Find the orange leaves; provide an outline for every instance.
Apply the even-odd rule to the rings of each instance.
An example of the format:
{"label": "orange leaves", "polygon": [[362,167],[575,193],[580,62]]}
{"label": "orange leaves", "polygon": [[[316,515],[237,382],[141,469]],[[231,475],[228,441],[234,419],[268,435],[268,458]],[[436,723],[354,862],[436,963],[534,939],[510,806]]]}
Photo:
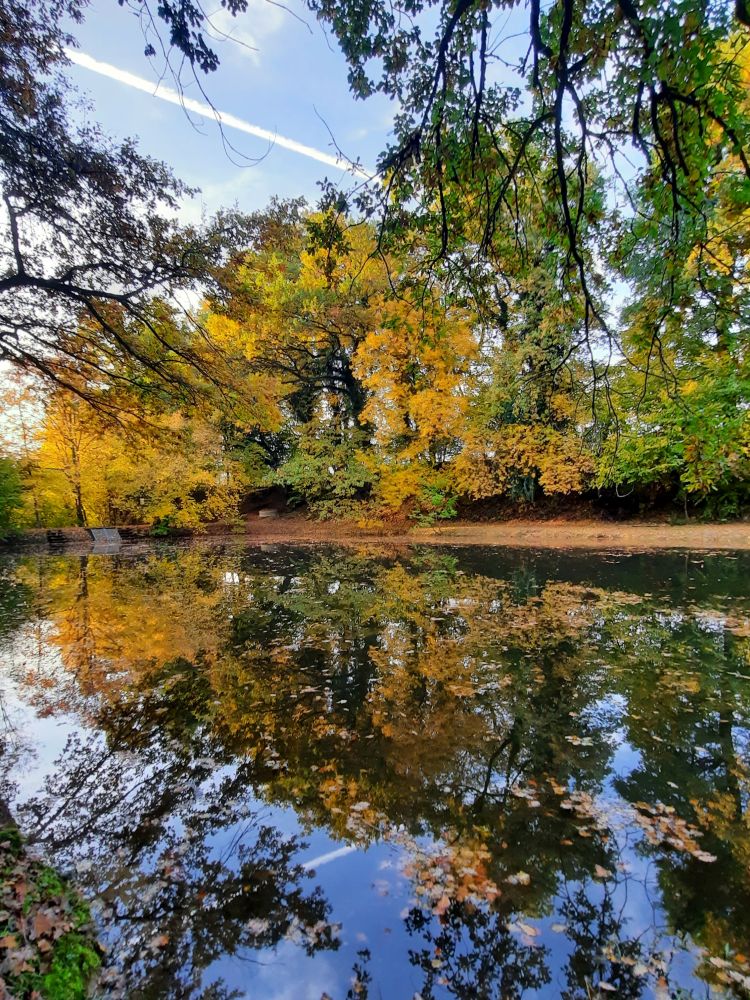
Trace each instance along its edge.
{"label": "orange leaves", "polygon": [[465,414],[473,382],[471,366],[478,353],[478,344],[468,317],[459,310],[450,308],[435,294],[417,302],[405,296],[396,299],[382,297],[375,315],[377,320],[358,347],[353,360],[355,373],[370,394],[361,418],[373,424],[378,443],[384,448],[392,448],[404,459],[413,460],[426,454],[443,440],[459,436],[465,428]]}
{"label": "orange leaves", "polygon": [[500,889],[488,875],[487,870],[491,857],[489,850],[481,841],[466,840],[461,843],[450,836],[445,837],[449,842],[428,850],[421,847],[407,835],[401,834],[396,839],[408,849],[407,859],[404,864],[403,873],[412,880],[416,897],[421,908],[432,911],[436,916],[444,916],[453,902],[460,903],[468,902],[490,904],[501,895]]}
{"label": "orange leaves", "polygon": [[642,802],[634,803],[635,811],[634,818],[645,834],[647,840],[654,846],[668,846],[685,853],[705,863],[713,863],[717,858],[700,847],[698,840],[702,835],[702,831],[692,826],[677,815],[675,809],[658,802],[654,805]]}
{"label": "orange leaves", "polygon": [[50,915],[49,911],[40,910],[32,918],[33,936],[37,938],[48,935],[53,931],[55,925],[53,920]]}
{"label": "orange leaves", "polygon": [[483,433],[475,432],[466,436],[463,449],[453,463],[453,476],[459,491],[477,499],[500,495],[508,489],[514,477],[534,477],[547,494],[580,492],[588,486],[594,471],[593,459],[575,433],[560,431],[541,423],[503,425],[498,431]]}

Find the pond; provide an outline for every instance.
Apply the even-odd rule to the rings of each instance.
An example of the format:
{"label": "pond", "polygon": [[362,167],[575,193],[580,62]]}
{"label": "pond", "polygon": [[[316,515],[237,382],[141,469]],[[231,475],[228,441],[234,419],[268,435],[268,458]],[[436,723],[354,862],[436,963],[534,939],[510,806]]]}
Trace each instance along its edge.
{"label": "pond", "polygon": [[750,973],[750,555],[539,553],[468,547],[245,546],[230,543],[211,547],[164,545],[120,555],[4,556],[0,616],[0,690],[4,714],[3,797],[36,851],[74,880],[91,903],[108,953],[98,995],[114,997],[299,1000],[384,998],[659,997],[746,996]]}

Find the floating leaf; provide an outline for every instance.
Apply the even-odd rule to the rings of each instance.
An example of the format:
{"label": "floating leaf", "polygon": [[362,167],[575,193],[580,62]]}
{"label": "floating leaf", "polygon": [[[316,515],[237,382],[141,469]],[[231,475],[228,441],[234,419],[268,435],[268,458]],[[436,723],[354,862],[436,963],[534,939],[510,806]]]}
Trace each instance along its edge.
{"label": "floating leaf", "polygon": [[521,932],[529,937],[538,937],[541,933],[540,929],[532,925],[525,923],[520,922],[516,925]]}
{"label": "floating leaf", "polygon": [[525,871],[520,871],[507,877],[505,880],[508,884],[529,885],[532,877]]}

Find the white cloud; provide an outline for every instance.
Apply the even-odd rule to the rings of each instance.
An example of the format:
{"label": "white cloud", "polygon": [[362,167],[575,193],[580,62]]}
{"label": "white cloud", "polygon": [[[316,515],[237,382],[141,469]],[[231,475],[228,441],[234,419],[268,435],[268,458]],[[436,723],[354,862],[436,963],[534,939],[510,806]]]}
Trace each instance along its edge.
{"label": "white cloud", "polygon": [[238,204],[240,208],[249,209],[248,198],[252,199],[253,208],[267,199],[269,195],[266,189],[267,179],[257,166],[241,167],[224,180],[202,184],[198,193],[191,198],[182,201],[177,215],[183,223],[199,223],[203,217],[204,213],[209,215],[221,208]]}
{"label": "white cloud", "polygon": [[[246,992],[245,996],[262,997],[266,1000],[319,1000],[324,993],[338,992],[335,987],[345,978],[326,954],[318,954],[314,960],[304,955],[298,946],[283,940],[274,950],[273,958],[264,960],[265,956],[262,952],[251,983],[252,993]],[[230,981],[231,986],[236,985]]]}
{"label": "white cloud", "polygon": [[222,7],[209,18],[217,36],[236,42],[236,51],[253,61],[256,65],[260,62],[262,43],[284,27],[285,13],[281,7],[266,0],[249,0],[247,11],[239,17],[234,17],[229,11]]}

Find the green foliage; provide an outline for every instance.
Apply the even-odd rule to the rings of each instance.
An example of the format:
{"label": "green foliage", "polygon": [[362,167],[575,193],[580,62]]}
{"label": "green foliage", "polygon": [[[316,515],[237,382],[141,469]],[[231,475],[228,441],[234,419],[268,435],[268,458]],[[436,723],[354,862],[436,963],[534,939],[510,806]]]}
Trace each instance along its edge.
{"label": "green foliage", "polygon": [[165,516],[156,518],[150,529],[150,534],[154,537],[169,537],[174,531],[175,527],[173,521],[168,514]]}
{"label": "green foliage", "polygon": [[50,971],[41,978],[41,994],[48,1000],[83,1000],[88,994],[88,984],[92,975],[100,967],[100,958],[88,939],[79,933],[69,933],[62,936],[56,944],[53,954]]}
{"label": "green foliage", "polygon": [[22,483],[18,463],[9,457],[0,456],[0,539],[6,539],[16,527],[18,514],[22,506]]}
{"label": "green foliage", "polygon": [[687,369],[697,377],[683,380],[679,393],[671,393],[648,386],[645,395],[640,380],[633,384],[632,376],[623,375],[621,388],[625,398],[639,394],[638,406],[625,420],[618,436],[611,434],[607,439],[599,466],[599,484],[639,489],[655,485],[684,496],[690,502],[703,504],[706,510],[722,517],[740,513],[750,497],[750,383],[740,357],[705,353]]}
{"label": "green foliage", "polygon": [[442,476],[435,481],[424,486],[418,498],[418,504],[412,516],[421,526],[430,526],[441,520],[449,520],[456,517],[457,511],[457,497],[451,490],[450,484],[447,476]]}
{"label": "green foliage", "polygon": [[373,482],[373,472],[361,461],[360,450],[365,438],[361,432],[343,435],[329,428],[306,425],[302,430],[298,445],[293,454],[274,475],[273,481],[288,488],[296,501],[306,501],[314,512],[324,517],[341,513],[342,505],[366,494]]}
{"label": "green foliage", "polygon": [[6,960],[5,983],[13,997],[41,996],[45,1000],[82,1000],[89,995],[88,984],[101,962],[88,905],[55,870],[28,856],[18,828],[10,827],[0,831],[0,849],[5,911],[0,930]]}

